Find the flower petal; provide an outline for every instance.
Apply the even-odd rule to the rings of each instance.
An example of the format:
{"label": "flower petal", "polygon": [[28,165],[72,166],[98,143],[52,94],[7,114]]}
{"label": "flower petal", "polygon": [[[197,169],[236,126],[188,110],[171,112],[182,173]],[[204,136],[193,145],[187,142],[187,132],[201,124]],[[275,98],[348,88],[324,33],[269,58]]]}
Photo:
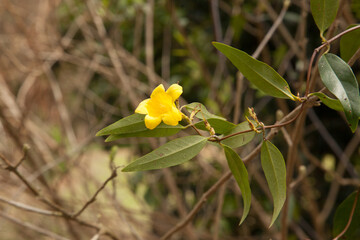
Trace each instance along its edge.
{"label": "flower petal", "polygon": [[173,84],[167,89],[166,93],[172,97],[173,101],[177,100],[183,92],[183,88],[179,85],[177,84]]}
{"label": "flower petal", "polygon": [[173,106],[171,110],[165,114],[163,114],[162,119],[164,123],[168,125],[175,126],[179,123],[178,122],[182,120],[182,115],[180,111],[174,106]]}
{"label": "flower petal", "polygon": [[157,127],[161,122],[161,117],[152,117],[148,115],[146,115],[145,118],[145,124],[147,128],[151,130]]}
{"label": "flower petal", "polygon": [[146,99],[141,102],[140,103],[137,108],[136,107],[135,113],[144,114],[148,114],[147,105],[150,99]]}
{"label": "flower petal", "polygon": [[163,85],[164,84],[161,84],[159,85],[155,88],[151,94],[150,98],[152,98],[159,94],[160,93],[165,93],[165,89]]}

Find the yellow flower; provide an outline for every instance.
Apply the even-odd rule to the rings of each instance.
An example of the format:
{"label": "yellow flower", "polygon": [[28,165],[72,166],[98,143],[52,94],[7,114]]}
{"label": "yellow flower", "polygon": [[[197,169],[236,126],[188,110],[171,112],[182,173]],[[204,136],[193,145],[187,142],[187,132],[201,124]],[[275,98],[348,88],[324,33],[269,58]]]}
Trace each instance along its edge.
{"label": "yellow flower", "polygon": [[165,87],[161,84],[153,90],[153,91],[149,99],[143,100],[138,106],[135,111],[137,113],[146,114],[145,119],[145,124],[148,129],[153,129],[159,125],[163,121],[166,125],[177,126],[178,122],[182,120],[182,114],[178,108],[176,107],[175,102],[179,97],[182,93],[182,87],[177,84],[172,84],[165,93]]}

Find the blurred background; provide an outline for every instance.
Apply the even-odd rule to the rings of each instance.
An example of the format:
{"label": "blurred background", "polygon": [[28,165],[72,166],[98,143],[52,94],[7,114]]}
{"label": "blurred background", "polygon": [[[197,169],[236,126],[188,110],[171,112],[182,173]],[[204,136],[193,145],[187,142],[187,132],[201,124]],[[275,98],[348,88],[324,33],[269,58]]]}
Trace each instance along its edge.
{"label": "blurred background", "polygon": [[[212,45],[212,41],[224,42],[252,55],[263,40],[283,9],[284,13],[281,23],[257,58],[267,63],[286,79],[294,93],[304,94],[308,63],[313,50],[322,43],[310,12],[310,0],[292,0],[289,8],[284,9],[281,0],[204,0],[200,1],[156,0],[0,0],[0,155],[14,166],[24,156],[24,145],[30,147],[16,171],[35,189],[35,193],[15,174],[10,172],[5,162],[1,162],[0,175],[0,238],[5,240],[36,239],[158,239],[184,219],[199,200],[228,169],[223,152],[215,146],[209,145],[194,159],[182,165],[163,170],[132,173],[118,173],[117,177],[109,181],[93,202],[80,215],[77,221],[38,210],[54,211],[43,199],[47,199],[71,214],[80,210],[111,175],[114,166],[122,166],[166,142],[163,138],[124,139],[104,144],[104,138],[94,136],[98,130],[132,113],[140,101],[148,97],[154,87],[162,82],[166,87],[177,82],[185,89],[179,104],[202,102],[211,112],[225,117],[236,124],[245,120],[243,115],[248,107],[254,107],[260,120],[269,125],[288,113],[296,106],[288,101],[271,98],[254,89]],[[321,106],[309,110],[299,146],[296,170],[302,164],[306,170],[306,177],[293,187],[289,208],[289,239],[329,239],[332,231],[332,219],[336,208],[355,188],[334,178],[323,170],[334,171],[343,178],[357,178],[360,170],[360,133],[352,134],[342,114]],[[242,225],[238,226],[242,211],[242,197],[234,179],[228,181],[207,198],[205,203],[186,227],[175,233],[171,239],[279,239],[280,220],[269,230],[272,208],[272,201],[258,156],[247,165],[253,194],[250,214]],[[334,36],[360,20],[360,1],[341,0],[337,18],[328,32],[328,37]],[[273,141],[286,157],[289,146],[289,137],[295,129],[293,125],[283,129]],[[238,151],[243,158],[262,141],[261,136]],[[339,55],[339,42],[334,42],[330,51]],[[359,60],[351,65],[359,80]],[[316,91],[322,88],[321,81],[316,81]],[[195,134],[191,131],[179,135]]]}

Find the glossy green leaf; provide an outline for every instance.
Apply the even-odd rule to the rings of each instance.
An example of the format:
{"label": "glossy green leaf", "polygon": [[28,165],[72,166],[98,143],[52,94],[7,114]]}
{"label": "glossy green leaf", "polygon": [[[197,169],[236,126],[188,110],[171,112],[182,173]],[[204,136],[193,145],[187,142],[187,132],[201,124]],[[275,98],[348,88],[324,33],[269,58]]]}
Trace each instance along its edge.
{"label": "glossy green leaf", "polygon": [[205,145],[207,141],[207,138],[201,136],[196,135],[192,136],[188,136],[176,139],[166,143],[160,147],[149,153],[139,158],[132,162],[123,169],[121,170],[124,172],[141,171],[165,168],[181,164],[191,159],[197,155]]}
{"label": "glossy green leaf", "polygon": [[261,149],[261,162],[264,173],[271,193],[273,198],[274,205],[274,209],[272,218],[270,226],[274,223],[280,212],[282,208],[286,198],[286,171],[285,162],[283,157],[280,151],[269,141],[263,141]]}
{"label": "glossy green leaf", "polygon": [[[340,50],[341,58],[347,63],[356,52],[360,47],[360,40],[359,42],[360,36],[360,28],[357,29],[346,34],[341,37],[340,44]],[[350,25],[349,28],[351,28],[359,25]]]}
{"label": "glossy green leaf", "polygon": [[246,168],[242,160],[236,152],[231,148],[225,145],[222,145],[224,149],[227,161],[230,169],[241,191],[243,199],[243,203],[244,207],[243,215],[239,224],[240,224],[244,221],[248,214],[250,209],[251,201],[251,191],[249,182],[248,177],[248,173]]}
{"label": "glossy green leaf", "polygon": [[329,97],[323,93],[319,92],[317,92],[309,94],[310,96],[313,95],[317,96],[321,101],[323,103],[330,108],[337,111],[344,111],[344,110],[339,100],[338,99],[334,99]]}
{"label": "glossy green leaf", "polygon": [[[227,132],[228,132],[235,127],[236,127],[236,125],[232,123],[222,119],[218,118],[211,118],[207,119],[208,123],[214,128],[216,134],[223,134]],[[205,123],[202,121],[195,124],[195,127],[201,130],[206,130]]]}
{"label": "glossy green leaf", "polygon": [[243,75],[260,90],[268,95],[279,98],[286,98],[296,100],[296,96],[291,93],[288,83],[272,68],[268,65],[262,62],[255,59],[246,53],[242,51],[224,44],[223,43],[213,42],[213,45],[228,58]]}
{"label": "glossy green leaf", "polygon": [[353,132],[356,130],[358,123],[360,115],[360,104],[359,87],[356,79],[349,65],[336,55],[329,53],[322,55],[318,63],[320,75],[323,83],[329,90],[332,93],[338,98],[343,108],[348,122],[350,127]]}
{"label": "glossy green leaf", "polygon": [[322,35],[335,19],[339,5],[339,0],[311,0],[310,3],[311,11],[316,24],[320,31],[321,35]]}
{"label": "glossy green leaf", "polygon": [[[233,136],[222,141],[222,143],[232,148],[237,148],[244,145],[248,143],[254,138],[256,132],[252,131],[250,132],[249,132]],[[223,135],[226,136],[239,132],[245,131],[250,129],[249,123],[247,122],[243,122],[239,124],[234,128],[230,131]]]}
{"label": "glossy green leaf", "polygon": [[189,114],[190,113],[194,111],[196,111],[200,110],[201,111],[197,112],[195,116],[200,119],[212,119],[210,118],[216,119],[214,118],[219,119],[226,120],[225,118],[218,116],[209,112],[203,104],[197,102],[193,102],[193,103],[186,105],[183,106],[188,110]]}
{"label": "glossy green leaf", "polygon": [[[357,191],[356,191],[351,194],[337,207],[333,221],[333,236],[335,237],[339,235],[345,228],[348,223],[351,211],[352,211],[353,206],[354,202],[356,199]],[[360,239],[360,201],[359,196],[356,203],[356,205],[355,212],[354,212],[351,223],[344,235],[339,239]]]}
{"label": "glossy green leaf", "polygon": [[104,128],[97,133],[96,136],[110,135],[106,140],[107,142],[126,137],[164,137],[173,135],[186,127],[180,126],[182,125],[172,126],[162,123],[153,130],[146,128],[144,121],[145,115],[141,114],[133,114],[118,121]]}

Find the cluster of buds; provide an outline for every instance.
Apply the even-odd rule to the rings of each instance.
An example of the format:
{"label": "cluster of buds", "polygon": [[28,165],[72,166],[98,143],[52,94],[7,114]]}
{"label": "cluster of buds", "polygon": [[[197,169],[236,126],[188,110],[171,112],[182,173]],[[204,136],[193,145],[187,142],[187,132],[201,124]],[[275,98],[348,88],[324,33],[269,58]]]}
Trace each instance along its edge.
{"label": "cluster of buds", "polygon": [[[249,114],[251,118],[255,121],[256,125],[246,116],[245,117],[248,122],[251,129],[257,133],[259,133],[263,132],[264,135],[265,133],[264,124],[258,120],[257,116],[254,110],[254,108],[250,107],[252,108],[248,108]],[[259,125],[262,129],[260,130],[258,129]]]}

